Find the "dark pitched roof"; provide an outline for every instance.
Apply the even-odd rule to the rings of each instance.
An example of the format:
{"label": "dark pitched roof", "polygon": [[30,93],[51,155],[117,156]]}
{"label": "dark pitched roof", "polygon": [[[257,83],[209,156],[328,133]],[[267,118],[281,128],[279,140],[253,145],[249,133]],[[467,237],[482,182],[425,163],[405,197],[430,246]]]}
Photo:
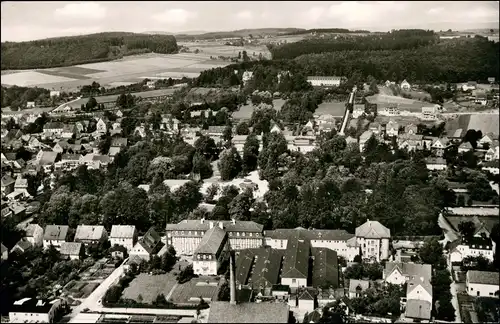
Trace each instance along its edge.
{"label": "dark pitched roof", "polygon": [[466,275],[469,283],[478,284],[494,285],[499,286],[499,273],[497,272],[479,271],[473,270],[469,270]]}
{"label": "dark pitched roof", "polygon": [[237,284],[245,285],[247,284],[250,273],[254,259],[255,255],[251,250],[247,249],[239,252],[236,258],[235,267],[235,280]]}
{"label": "dark pitched roof", "polygon": [[159,247],[161,242],[161,238],[157,232],[155,231],[154,227],[151,227],[145,235],[140,239],[138,243],[149,253],[152,254],[156,252],[160,249]]}
{"label": "dark pitched roof", "polygon": [[289,305],[282,303],[245,303],[233,305],[227,302],[214,301],[210,305],[210,310],[207,322],[210,323],[287,323],[289,318]]}
{"label": "dark pitched roof", "polygon": [[327,248],[312,248],[311,253],[313,257],[312,274],[312,287],[320,287],[325,285],[332,286],[332,288],[337,288],[339,285],[339,280],[338,263],[337,252]]}
{"label": "dark pitched roof", "polygon": [[251,277],[248,283],[250,285],[255,289],[270,287],[278,283],[279,279],[279,274],[281,265],[282,257],[282,253],[278,250],[273,249],[269,248],[261,248],[253,250],[255,251],[254,267],[253,267]]}
{"label": "dark pitched roof", "polygon": [[111,147],[122,147],[127,146],[127,138],[113,138],[111,143]]}
{"label": "dark pitched roof", "polygon": [[428,264],[405,263],[391,262],[387,262],[385,266],[384,272],[387,277],[397,268],[404,276],[417,277],[424,277],[427,281],[431,281],[432,271],[432,266]]}
{"label": "dark pitched roof", "polygon": [[406,317],[418,319],[427,319],[427,320],[431,318],[431,311],[432,305],[428,301],[411,299],[407,301],[406,308]]}
{"label": "dark pitched roof", "polygon": [[308,278],[309,260],[309,252],[310,242],[306,240],[299,239],[298,235],[288,240],[287,249],[285,253],[283,264],[283,271],[282,278]]}
{"label": "dark pitched roof", "polygon": [[32,298],[26,298],[18,301],[13,304],[10,308],[10,312],[17,313],[48,313],[54,305],[52,303],[46,300],[39,300]]}
{"label": "dark pitched roof", "polygon": [[[256,232],[263,233],[263,225],[256,223],[252,221],[240,221],[236,220],[234,225],[232,221],[222,221],[224,229],[228,232]],[[207,231],[210,227],[210,221],[192,220],[184,220],[176,224],[167,224],[166,229],[168,231],[176,230],[185,231],[193,230],[198,231]]]}
{"label": "dark pitched roof", "polygon": [[44,236],[44,240],[65,240],[67,236],[68,232],[69,226],[63,225],[47,225],[45,229]]}
{"label": "dark pitched roof", "polygon": [[203,253],[210,254],[214,254],[214,255],[218,252],[226,237],[226,232],[218,226],[214,226],[214,227],[210,229],[206,232],[197,248],[194,253],[195,254]]}
{"label": "dark pitched roof", "polygon": [[335,240],[342,241],[347,240],[355,236],[353,234],[349,233],[344,230],[309,230],[302,228],[297,228],[293,229],[278,229],[270,231],[266,231],[266,237],[274,239],[288,239],[297,235],[298,234],[300,238],[312,240]]}

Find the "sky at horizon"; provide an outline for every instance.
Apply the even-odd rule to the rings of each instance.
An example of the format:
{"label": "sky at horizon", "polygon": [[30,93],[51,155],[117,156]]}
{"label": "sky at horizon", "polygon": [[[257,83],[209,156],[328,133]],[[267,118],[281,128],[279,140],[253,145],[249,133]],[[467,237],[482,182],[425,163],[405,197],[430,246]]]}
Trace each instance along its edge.
{"label": "sky at horizon", "polygon": [[493,28],[490,24],[499,22],[499,1],[317,1],[269,1],[265,2],[245,1],[178,1],[152,2],[148,1],[110,2],[103,1],[95,2],[55,2],[3,1],[1,5],[1,41],[25,41],[45,38],[117,31],[135,32],[156,31],[177,33],[191,31],[226,31],[251,28],[283,28],[292,27],[309,29],[316,28],[333,28],[366,29],[373,31],[383,31],[402,28],[416,28],[440,30],[454,29]]}

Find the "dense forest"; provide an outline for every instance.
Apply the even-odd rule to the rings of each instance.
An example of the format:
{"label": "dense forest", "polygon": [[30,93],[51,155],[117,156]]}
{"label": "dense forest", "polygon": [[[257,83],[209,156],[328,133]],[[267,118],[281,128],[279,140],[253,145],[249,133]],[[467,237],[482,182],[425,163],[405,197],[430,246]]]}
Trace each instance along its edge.
{"label": "dense forest", "polygon": [[[499,78],[500,64],[500,50],[499,43],[495,43],[481,37],[447,40],[438,43],[430,40],[433,36],[423,35],[420,42],[416,36],[409,35],[406,44],[403,36],[401,41],[395,39],[392,46],[389,39],[386,43],[365,37],[358,37],[356,42],[340,39],[337,46],[333,40],[322,40],[326,44],[331,44],[335,50],[321,53],[304,54],[295,58],[294,48],[298,54],[314,52],[314,47],[307,41],[290,44],[288,55],[285,51],[282,58],[277,58],[273,56],[273,60],[242,63],[205,71],[193,83],[202,87],[234,85],[239,83],[235,77],[234,70],[247,70],[255,72],[259,70],[263,70],[262,74],[267,76],[262,81],[266,82],[272,80],[278,88],[277,71],[289,71],[292,76],[298,73],[306,76],[315,75],[338,75],[350,78],[355,77],[366,81],[370,76],[376,80],[381,81],[389,80],[398,81],[405,79],[412,83],[427,83],[442,82],[453,83],[464,82],[468,80],[485,81],[489,77]],[[321,40],[313,40],[319,44]],[[280,48],[276,53],[282,53]],[[403,48],[398,50],[396,46]]]}
{"label": "dense forest", "polygon": [[321,29],[317,29],[299,30],[284,34],[285,35],[297,35],[315,33],[335,33],[339,34],[343,33],[347,34],[352,33],[365,33],[367,34],[371,32],[367,30],[352,30],[340,28],[323,28]]}
{"label": "dense forest", "polygon": [[22,69],[43,68],[65,66],[112,60],[120,58],[126,55],[130,55],[150,52],[161,53],[175,53],[178,49],[175,37],[168,35],[150,35],[118,32],[114,33],[101,33],[88,35],[47,39],[25,42],[6,42],[1,44],[1,69]]}
{"label": "dense forest", "polygon": [[285,44],[277,46],[268,45],[274,59],[292,59],[305,54],[314,54],[330,52],[347,51],[365,51],[388,50],[393,50],[414,49],[436,43],[439,37],[431,31],[417,30],[398,30],[386,34],[378,35],[370,35],[362,37],[347,35],[333,35],[327,38],[318,38],[306,39],[298,42]]}
{"label": "dense forest", "polygon": [[246,37],[255,36],[260,37],[266,35],[270,35],[274,36],[292,34],[290,33],[305,31],[304,29],[296,28],[260,28],[258,29],[246,29],[231,31],[227,31],[211,32],[194,35],[181,34],[175,35],[177,40],[205,40],[212,39],[229,38]]}
{"label": "dense forest", "polygon": [[12,110],[17,110],[20,108],[25,108],[28,101],[35,102],[36,105],[47,105],[52,103],[52,100],[50,98],[50,91],[46,89],[34,87],[35,88],[13,86],[11,87],[7,87],[1,86],[1,107],[11,107]]}

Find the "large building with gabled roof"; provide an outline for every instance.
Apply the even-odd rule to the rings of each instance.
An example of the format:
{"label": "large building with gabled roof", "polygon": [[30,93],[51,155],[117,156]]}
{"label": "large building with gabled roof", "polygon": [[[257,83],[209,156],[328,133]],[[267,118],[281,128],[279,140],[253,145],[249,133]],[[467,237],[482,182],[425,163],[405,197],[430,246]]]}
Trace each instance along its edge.
{"label": "large building with gabled roof", "polygon": [[389,250],[390,230],[379,222],[367,220],[364,224],[356,228],[355,232],[356,240],[360,247],[363,259],[374,260],[378,262],[389,257]]}
{"label": "large building with gabled roof", "polygon": [[224,230],[222,221],[216,226],[212,226],[204,235],[200,243],[196,249],[193,256],[193,265],[194,273],[198,275],[216,275],[219,268],[225,257],[228,250],[228,239],[227,234]]}
{"label": "large building with gabled roof", "polygon": [[281,284],[290,286],[292,288],[307,287],[308,283],[309,269],[310,243],[308,240],[304,240],[297,235],[291,238],[288,243],[287,249],[284,256],[281,279]]}

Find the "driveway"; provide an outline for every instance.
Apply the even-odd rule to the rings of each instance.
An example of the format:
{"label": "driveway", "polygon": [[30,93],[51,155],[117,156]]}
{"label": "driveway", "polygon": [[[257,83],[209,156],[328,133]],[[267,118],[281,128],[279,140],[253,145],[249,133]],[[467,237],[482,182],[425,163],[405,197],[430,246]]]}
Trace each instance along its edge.
{"label": "driveway", "polygon": [[455,309],[455,322],[457,323],[461,323],[462,321],[460,315],[460,309],[458,301],[457,294],[458,293],[464,290],[465,284],[460,283],[456,283],[453,279],[453,281],[450,286],[450,290],[452,295],[452,304]]}

